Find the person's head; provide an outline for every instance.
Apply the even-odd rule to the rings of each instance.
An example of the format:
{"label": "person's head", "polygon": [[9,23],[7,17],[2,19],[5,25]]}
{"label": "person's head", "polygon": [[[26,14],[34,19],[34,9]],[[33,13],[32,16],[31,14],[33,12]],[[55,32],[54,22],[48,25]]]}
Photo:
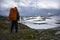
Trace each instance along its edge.
{"label": "person's head", "polygon": [[16,9],[17,9],[17,7],[13,7]]}
{"label": "person's head", "polygon": [[17,10],[17,7],[15,7],[13,8]]}

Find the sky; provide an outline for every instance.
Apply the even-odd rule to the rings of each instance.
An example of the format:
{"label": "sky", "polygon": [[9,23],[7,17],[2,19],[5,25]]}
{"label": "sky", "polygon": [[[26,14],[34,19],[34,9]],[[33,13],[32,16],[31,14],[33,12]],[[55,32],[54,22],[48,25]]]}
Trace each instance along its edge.
{"label": "sky", "polygon": [[[60,0],[0,0],[0,15],[8,15],[9,13],[9,9],[12,7],[17,7],[20,14],[23,15],[31,15],[32,14],[33,15],[38,13],[39,14],[43,13],[44,15],[43,11],[44,11],[46,12],[46,11],[49,12],[47,10],[45,11],[45,9],[47,9],[53,10],[53,14],[54,13],[56,13],[54,11],[57,11],[60,9]],[[37,10],[38,10],[38,11],[37,12]],[[39,11],[40,11],[40,12],[39,13]],[[41,11],[42,11],[42,12],[41,13]]]}

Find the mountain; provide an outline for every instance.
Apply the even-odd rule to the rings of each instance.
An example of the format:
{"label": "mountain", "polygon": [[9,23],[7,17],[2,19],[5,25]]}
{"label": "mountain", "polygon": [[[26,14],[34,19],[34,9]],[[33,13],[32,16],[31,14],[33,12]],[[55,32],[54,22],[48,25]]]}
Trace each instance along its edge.
{"label": "mountain", "polygon": [[[60,13],[59,10],[60,12],[60,9],[41,9],[29,7],[19,7],[18,10],[20,14],[20,16],[44,16],[48,15],[48,13],[54,14],[58,13]],[[9,8],[5,10],[0,10],[0,15],[7,16],[8,16],[9,12]]]}

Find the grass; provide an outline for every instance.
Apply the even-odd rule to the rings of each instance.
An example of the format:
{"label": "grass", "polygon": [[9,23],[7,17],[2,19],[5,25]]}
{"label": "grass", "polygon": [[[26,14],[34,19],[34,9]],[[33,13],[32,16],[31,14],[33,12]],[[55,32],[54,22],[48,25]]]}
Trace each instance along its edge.
{"label": "grass", "polygon": [[17,32],[16,34],[14,29],[12,33],[10,33],[10,27],[11,29],[10,25],[11,27],[11,23],[5,23],[5,20],[4,20],[0,18],[0,40],[38,40],[39,38],[39,32],[38,34],[37,30],[32,29],[25,25],[20,23],[19,25],[18,23],[18,34]]}
{"label": "grass", "polygon": [[[10,33],[11,23],[5,23],[7,21],[2,18],[0,18],[0,40],[39,40],[40,38],[41,40],[51,40],[51,39],[54,39],[54,40],[60,40],[57,38],[60,37],[60,35],[55,35],[56,32],[60,30],[46,29],[45,31],[44,29],[41,30],[39,29],[39,31],[38,30],[33,29],[21,23],[18,24],[18,33],[15,33],[15,28],[12,33]],[[39,32],[39,31],[41,31]],[[46,38],[47,37],[47,38]]]}
{"label": "grass", "polygon": [[60,40],[60,35],[57,34],[56,36],[56,32],[58,32],[58,30],[48,29],[47,30],[43,30],[40,34],[41,34],[40,37],[41,40],[53,40],[51,39],[56,40]]}

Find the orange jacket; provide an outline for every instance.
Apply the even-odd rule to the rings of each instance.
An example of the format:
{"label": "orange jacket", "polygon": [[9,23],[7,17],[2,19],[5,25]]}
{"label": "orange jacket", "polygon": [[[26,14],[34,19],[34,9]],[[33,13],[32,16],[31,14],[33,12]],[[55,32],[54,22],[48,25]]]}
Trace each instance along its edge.
{"label": "orange jacket", "polygon": [[11,8],[10,11],[8,18],[9,21],[16,20],[17,20],[17,12],[15,8]]}

